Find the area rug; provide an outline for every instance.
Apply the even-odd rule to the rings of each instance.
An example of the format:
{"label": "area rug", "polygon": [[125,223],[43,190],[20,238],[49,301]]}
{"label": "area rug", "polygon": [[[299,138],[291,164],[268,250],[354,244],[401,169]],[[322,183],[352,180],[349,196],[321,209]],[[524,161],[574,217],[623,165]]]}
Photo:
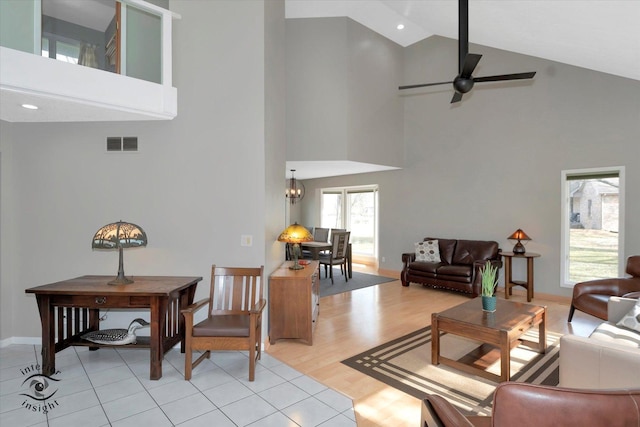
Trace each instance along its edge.
{"label": "area rug", "polygon": [[[419,399],[423,399],[426,394],[438,394],[447,399],[466,415],[490,415],[493,395],[497,383],[484,378],[465,373],[441,364],[437,366],[431,365],[431,327],[429,326],[342,361],[346,365]],[[560,334],[547,331],[547,350],[544,355],[524,346],[514,347],[511,352],[511,380],[535,384],[558,385],[558,363]],[[450,334],[443,334],[440,339],[441,355],[458,360],[473,353],[480,343]],[[496,374],[500,373],[500,362],[499,353],[497,349],[487,353],[482,360],[487,366],[486,370]],[[537,327],[526,333],[522,338],[537,341]]]}
{"label": "area rug", "polygon": [[349,278],[348,283],[340,273],[339,269],[337,267],[334,271],[334,284],[331,283],[330,277],[324,278],[324,269],[322,269],[320,284],[320,296],[322,297],[351,291],[375,285],[398,280],[397,279],[379,276],[356,272],[352,273],[353,278]]}

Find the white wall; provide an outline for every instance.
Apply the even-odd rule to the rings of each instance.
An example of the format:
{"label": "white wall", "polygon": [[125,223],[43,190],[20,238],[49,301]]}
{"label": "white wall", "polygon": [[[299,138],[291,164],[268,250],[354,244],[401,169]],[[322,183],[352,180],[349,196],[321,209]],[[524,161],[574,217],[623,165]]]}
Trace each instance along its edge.
{"label": "white wall", "polygon": [[[402,268],[401,253],[413,251],[414,243],[427,236],[454,238],[497,240],[505,251],[514,246],[505,238],[518,228],[523,228],[532,239],[526,250],[543,254],[535,262],[535,289],[539,292],[569,296],[570,290],[560,288],[561,170],[617,166],[626,166],[626,226],[624,256],[640,254],[640,169],[640,82],[540,59],[473,45],[469,51],[484,54],[476,72],[477,76],[529,71],[538,71],[534,82],[518,84],[501,83],[478,85],[458,105],[451,105],[452,89],[445,86],[403,96],[405,166],[403,170],[304,181],[308,196],[302,201],[301,223],[313,225],[319,222],[317,197],[313,197],[321,187],[378,184],[380,189],[380,256],[387,259],[379,268],[398,271]],[[447,80],[457,74],[456,40],[433,37],[405,49],[405,75],[402,81],[388,82],[394,85]],[[514,265],[514,274],[524,275],[523,266]]]}
{"label": "white wall", "polygon": [[[203,276],[196,298],[206,297],[211,265],[246,266],[265,264],[268,275],[284,257],[273,243],[284,224],[284,198],[281,191],[284,172],[283,142],[283,101],[266,102],[267,89],[265,79],[278,80],[283,69],[282,60],[271,60],[265,65],[265,40],[282,39],[283,2],[268,2],[269,25],[265,27],[265,3],[261,1],[181,1],[170,1],[170,8],[183,17],[173,24],[174,83],[179,92],[178,118],[168,122],[23,124],[1,123],[2,230],[2,328],[0,338],[40,336],[40,323],[34,296],[23,293],[26,288],[87,274],[117,274],[117,252],[91,251],[90,239],[100,226],[120,219],[138,224],[148,233],[148,247],[124,251],[124,266],[126,275],[186,275]],[[138,136],[140,151],[134,154],[105,153],[107,136]],[[240,235],[253,235],[253,247],[240,247]],[[4,326],[5,315],[13,321],[10,329]],[[271,116],[266,109],[275,109]]]}

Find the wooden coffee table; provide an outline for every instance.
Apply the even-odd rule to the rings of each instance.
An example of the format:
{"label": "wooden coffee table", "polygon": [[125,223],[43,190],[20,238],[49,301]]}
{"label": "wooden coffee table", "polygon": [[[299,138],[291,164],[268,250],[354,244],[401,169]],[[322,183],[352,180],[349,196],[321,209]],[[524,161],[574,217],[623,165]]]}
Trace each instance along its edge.
{"label": "wooden coffee table", "polygon": [[[440,363],[453,367],[462,371],[500,382],[510,380],[510,352],[512,348],[521,344],[538,349],[541,354],[546,352],[546,307],[497,299],[496,312],[490,313],[482,311],[481,297],[479,297],[439,313],[432,313],[432,362],[435,366]],[[470,363],[463,359],[455,360],[440,355],[440,333],[448,333],[460,336],[484,343],[499,348],[501,364],[500,376],[482,369],[482,364]],[[536,325],[539,329],[539,338],[538,343],[521,339],[523,334]]]}

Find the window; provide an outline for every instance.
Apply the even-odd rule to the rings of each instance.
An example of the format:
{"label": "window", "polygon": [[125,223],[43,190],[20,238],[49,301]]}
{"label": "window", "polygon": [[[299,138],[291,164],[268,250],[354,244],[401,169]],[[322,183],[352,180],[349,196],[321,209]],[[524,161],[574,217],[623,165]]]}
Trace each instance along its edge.
{"label": "window", "polygon": [[562,172],[562,243],[561,284],[565,287],[572,287],[575,283],[595,279],[617,277],[623,274],[624,262],[623,248],[624,224],[624,167],[615,167],[602,169],[571,170]]}
{"label": "window", "polygon": [[344,228],[351,232],[350,237],[354,258],[358,258],[358,261],[368,264],[375,264],[377,259],[378,190],[376,186],[367,186],[365,187],[354,187],[323,189],[321,204],[321,226],[328,228]]}

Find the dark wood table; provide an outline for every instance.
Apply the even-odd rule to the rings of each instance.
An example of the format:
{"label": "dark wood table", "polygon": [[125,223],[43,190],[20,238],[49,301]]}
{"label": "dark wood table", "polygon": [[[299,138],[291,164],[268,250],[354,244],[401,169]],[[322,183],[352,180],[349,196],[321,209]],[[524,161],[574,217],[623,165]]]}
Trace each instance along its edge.
{"label": "dark wood table", "polygon": [[134,283],[123,285],[107,285],[113,276],[84,276],[28,289],[24,292],[35,294],[42,324],[42,374],[51,375],[55,372],[55,353],[73,345],[89,346],[91,350],[110,346],[97,344],[80,339],[84,333],[100,329],[99,310],[108,308],[141,309],[150,309],[150,337],[139,337],[136,344],[130,344],[126,347],[137,347],[150,348],[150,379],[156,380],[162,377],[162,361],[165,353],[181,341],[181,351],[184,352],[184,318],[179,312],[193,302],[197,284],[203,277],[142,276],[134,278]]}
{"label": "dark wood table", "polygon": [[[301,247],[310,251],[312,255],[312,260],[319,260],[319,256],[320,252],[330,250],[332,249],[332,244],[328,242],[322,242],[312,241],[310,242],[306,242],[300,243]],[[349,278],[352,278],[352,245],[350,242],[347,249],[347,273]]]}
{"label": "dark wood table", "polygon": [[[520,343],[538,349],[541,354],[546,352],[546,307],[497,299],[496,312],[489,313],[482,311],[481,297],[479,297],[439,313],[432,313],[432,363],[436,365],[442,363],[468,373],[501,382],[510,380],[510,350]],[[454,360],[440,355],[440,336],[443,332],[464,337],[499,348],[501,363],[500,375],[496,375],[483,369],[474,363],[467,363],[467,360]],[[521,338],[524,333],[537,325],[539,329],[539,337],[538,342],[527,341]]]}
{"label": "dark wood table", "polygon": [[[534,298],[534,258],[542,256],[540,254],[536,253],[527,252],[523,254],[516,254],[512,252],[503,252],[500,254],[504,257],[505,275],[505,299],[508,299],[513,292],[512,290],[513,286],[523,286],[527,291],[527,302],[530,302]],[[512,258],[517,258],[526,259],[527,265],[527,276],[526,280],[513,280],[512,275]]]}

